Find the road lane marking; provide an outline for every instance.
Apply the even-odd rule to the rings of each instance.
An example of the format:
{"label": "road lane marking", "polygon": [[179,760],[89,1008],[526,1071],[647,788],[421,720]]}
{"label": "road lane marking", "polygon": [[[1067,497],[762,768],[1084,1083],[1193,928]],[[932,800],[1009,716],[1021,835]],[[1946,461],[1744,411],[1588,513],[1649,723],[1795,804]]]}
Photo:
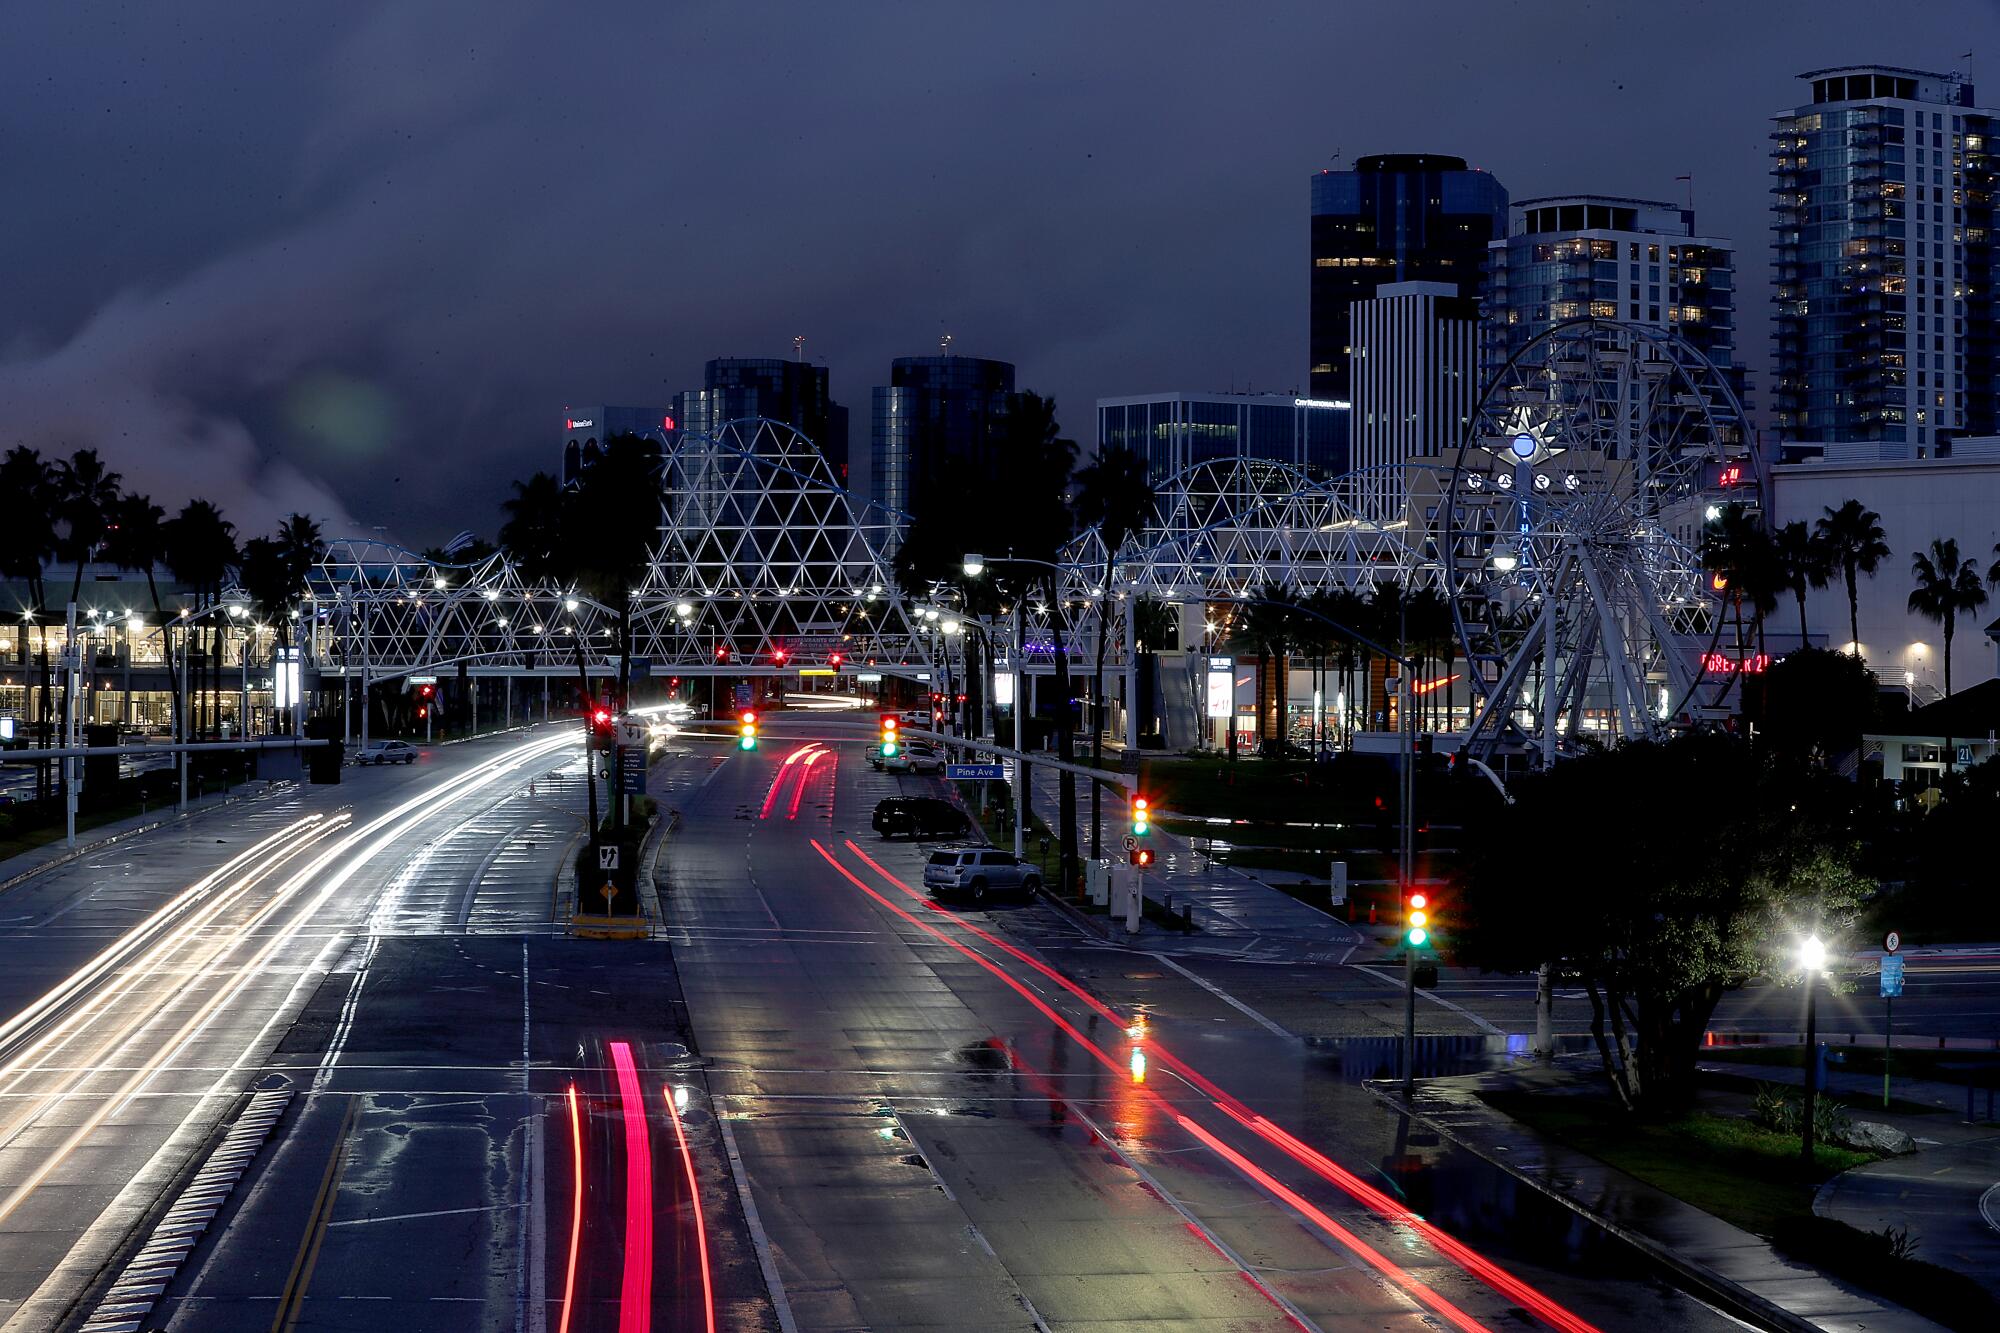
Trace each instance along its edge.
{"label": "road lane marking", "polygon": [[360,1098],[349,1096],[347,1107],[335,1137],[334,1147],[309,1216],[308,1226],[281,1295],[271,1328],[273,1333],[288,1333],[296,1324],[338,1192],[338,1181],[344,1167],[348,1138],[360,1114]]}
{"label": "road lane marking", "polygon": [[1289,1041],[1299,1041],[1297,1037],[1277,1023],[1216,985],[1179,964],[1166,954],[1154,952],[1149,955],[1248,1017],[1271,1034]]}
{"label": "road lane marking", "polygon": [[704,1213],[692,1156],[673,1087],[669,1086],[663,1090],[685,1172],[690,1208],[694,1218],[702,1286],[706,1333],[716,1333],[716,1314]]}
{"label": "road lane marking", "polygon": [[744,1164],[728,1117],[718,1114],[716,1118],[760,1268],[780,1326],[781,1333],[798,1333],[798,1327],[776,1264],[771,1244],[762,1224]]}
{"label": "road lane marking", "polygon": [[[1417,994],[1467,1019],[1488,1035],[1506,1036],[1505,1031],[1479,1015],[1429,989],[1418,989]],[[1366,965],[1358,964],[1347,964],[1357,971],[1401,990],[1404,982]]]}

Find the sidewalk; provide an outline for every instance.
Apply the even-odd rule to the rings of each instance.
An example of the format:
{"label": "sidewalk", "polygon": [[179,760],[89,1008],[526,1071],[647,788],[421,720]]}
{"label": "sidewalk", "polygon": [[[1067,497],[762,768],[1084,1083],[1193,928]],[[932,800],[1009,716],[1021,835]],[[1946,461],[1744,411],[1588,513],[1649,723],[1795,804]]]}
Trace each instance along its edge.
{"label": "sidewalk", "polygon": [[[1159,932],[1148,939],[1148,947],[1164,952],[1278,960],[1341,963],[1372,943],[1363,932],[1239,870],[1214,864],[1193,850],[1189,840],[1156,825],[1146,838],[1157,854],[1147,896],[1155,900],[1170,900],[1175,911],[1186,905],[1200,934],[1189,936]],[[1057,808],[1058,774],[1039,766],[1031,770],[1036,814],[1049,822]],[[1107,808],[1103,823],[1103,844],[1108,855],[1122,856],[1120,815]],[[1086,855],[1089,847],[1088,795],[1079,785],[1079,839]]]}
{"label": "sidewalk", "polygon": [[[53,867],[81,857],[103,847],[177,822],[180,818],[176,806],[170,803],[150,811],[80,831],[76,848],[69,848],[60,837],[46,844],[0,862],[0,892],[4,892],[31,877]],[[297,784],[290,781],[253,780],[230,791],[188,800],[187,819],[221,806],[257,799]]]}
{"label": "sidewalk", "polygon": [[[1986,1199],[1989,1192],[2000,1198],[2000,1126],[1964,1120],[1966,1088],[1938,1081],[1898,1078],[1891,1083],[1894,1102],[1939,1108],[1930,1115],[1879,1109],[1880,1076],[1828,1069],[1827,1090],[1866,1099],[1849,1111],[1854,1120],[1886,1124],[1909,1134],[1919,1146],[1916,1152],[1875,1162],[1838,1175],[1821,1186],[1813,1204],[1816,1213],[1874,1233],[1889,1227],[1906,1228],[1917,1247],[1916,1256],[1969,1274],[2000,1296],[2000,1222],[2000,1206]],[[1803,1070],[1788,1066],[1703,1064],[1700,1069],[1796,1086],[1803,1085]]]}
{"label": "sidewalk", "polygon": [[[1486,1074],[1430,1079],[1419,1084],[1410,1113],[1462,1147],[1555,1199],[1678,1273],[1728,1311],[1764,1327],[1906,1333],[1939,1329],[1933,1321],[1827,1278],[1817,1270],[1784,1257],[1765,1241],[1579,1152],[1560,1146],[1486,1105],[1477,1095],[1484,1090],[1552,1094],[1573,1076],[1560,1068],[1528,1067]],[[1386,1104],[1401,1110],[1400,1096],[1375,1088]]]}

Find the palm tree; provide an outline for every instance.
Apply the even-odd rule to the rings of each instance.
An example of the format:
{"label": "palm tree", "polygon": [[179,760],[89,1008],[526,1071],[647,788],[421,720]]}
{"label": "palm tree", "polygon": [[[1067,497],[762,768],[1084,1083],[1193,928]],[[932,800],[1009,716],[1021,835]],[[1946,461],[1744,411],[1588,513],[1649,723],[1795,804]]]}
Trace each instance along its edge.
{"label": "palm tree", "polygon": [[74,603],[79,595],[82,570],[105,535],[108,518],[119,497],[120,474],[107,470],[94,449],[77,450],[70,459],[56,465],[54,480],[57,518],[64,531],[62,545],[64,556],[74,562],[75,571],[69,602]]}
{"label": "palm tree", "polygon": [[[166,526],[166,563],[176,578],[192,588],[197,605],[218,600],[230,567],[239,559],[234,525],[223,518],[219,509],[204,499],[189,502]],[[219,718],[220,666],[220,629],[210,621],[202,627],[204,651],[211,675],[211,724]],[[200,734],[202,726],[191,728],[191,734]],[[195,682],[190,680],[191,694]]]}
{"label": "palm tree", "polygon": [[176,739],[185,739],[181,732],[179,668],[165,638],[167,621],[157,587],[155,569],[166,557],[165,511],[144,494],[130,493],[120,496],[110,512],[104,544],[104,556],[120,570],[145,572],[150,599],[162,632],[169,679]]}
{"label": "palm tree", "polygon": [[[272,611],[277,633],[277,644],[281,650],[289,650],[292,645],[291,623],[297,612],[297,604],[305,594],[312,571],[324,557],[326,548],[320,524],[305,514],[294,512],[281,525],[274,539],[282,580],[281,607]],[[302,700],[294,697],[292,705],[295,710],[303,706]],[[298,681],[302,687],[304,677],[301,671]]]}
{"label": "palm tree", "polygon": [[1284,738],[1283,714],[1287,693],[1287,653],[1292,644],[1296,618],[1291,608],[1290,590],[1268,582],[1254,590],[1236,618],[1235,640],[1259,659],[1256,690],[1257,732],[1260,742]]}
{"label": "palm tree", "polygon": [[1858,574],[1874,575],[1881,562],[1892,555],[1878,514],[1865,508],[1858,500],[1848,500],[1837,510],[1829,507],[1815,525],[1815,533],[1821,538],[1829,564],[1842,572],[1849,604],[1851,641],[1856,655],[1862,655],[1858,633]]}
{"label": "palm tree", "polygon": [[[1385,579],[1373,585],[1367,603],[1366,624],[1375,639],[1405,660],[1412,656],[1409,640],[1411,628],[1404,590],[1400,582],[1392,579]],[[1386,727],[1387,695],[1385,682],[1383,715]],[[1368,704],[1373,706],[1372,685]],[[1408,666],[1399,666],[1399,671],[1408,672]],[[1409,683],[1413,690],[1416,682],[1413,677]]]}
{"label": "palm tree", "polygon": [[[1773,541],[1757,516],[1744,505],[1733,501],[1705,529],[1698,556],[1714,574],[1716,590],[1723,592],[1736,613],[1740,645],[1744,606],[1752,609],[1757,657],[1765,658],[1765,619],[1776,609],[1782,588]],[[1741,661],[1734,677],[1740,681],[1751,674]],[[1746,685],[1744,703],[1751,703]],[[1748,655],[1739,651],[1739,659]]]}
{"label": "palm tree", "polygon": [[1368,678],[1370,655],[1368,647],[1354,634],[1369,621],[1368,600],[1353,588],[1340,588],[1329,597],[1327,614],[1350,631],[1343,636],[1338,652],[1338,660],[1343,672],[1342,687],[1344,714],[1340,721],[1344,747],[1351,751],[1357,708],[1354,676],[1358,668],[1364,684]]}
{"label": "palm tree", "polygon": [[1940,623],[1943,635],[1943,679],[1945,698],[1952,696],[1951,658],[1956,619],[1960,612],[1972,613],[1987,601],[1987,594],[1974,563],[1961,558],[1956,539],[1933,539],[1928,552],[1913,553],[1912,572],[1915,585],[1908,598],[1908,609]]}
{"label": "palm tree", "polygon": [[1831,580],[1833,567],[1825,537],[1812,529],[1802,519],[1785,524],[1772,535],[1772,553],[1776,563],[1776,577],[1779,588],[1793,592],[1798,610],[1801,647],[1807,646],[1806,596],[1809,589],[1825,588]]}
{"label": "palm tree", "polygon": [[[45,621],[48,605],[44,571],[56,548],[57,536],[52,515],[55,501],[53,468],[34,449],[17,445],[0,462],[0,496],[7,497],[10,510],[6,523],[0,523],[0,574],[27,584],[30,605],[22,609],[24,622]],[[36,722],[47,724],[52,710],[53,676],[49,660],[45,623],[39,650],[40,686]],[[37,764],[37,799],[46,799],[50,790],[50,763]],[[41,748],[48,748],[54,739],[47,726],[39,726]]]}
{"label": "palm tree", "polygon": [[[1099,587],[1093,685],[1092,767],[1102,768],[1105,715],[1104,663],[1109,639],[1108,619],[1116,600],[1112,592],[1116,557],[1127,541],[1142,531],[1153,510],[1154,496],[1144,459],[1130,448],[1115,446],[1100,452],[1095,460],[1075,473],[1075,509],[1078,523],[1098,528],[1104,551],[1104,567]],[[1100,855],[1102,783],[1093,781],[1091,796],[1091,857]],[[1126,700],[1127,709],[1136,707],[1136,699]],[[1130,656],[1134,646],[1128,643],[1126,650]]]}
{"label": "palm tree", "polygon": [[[1060,575],[1052,568],[1075,529],[1069,489],[1077,451],[1076,442],[1062,435],[1054,400],[1029,391],[1011,395],[1002,431],[1001,454],[1010,463],[996,511],[1013,519],[1013,552],[1024,559],[1048,563],[1023,565],[1025,587],[1039,587],[1049,611],[1058,700],[1056,723],[1059,758],[1066,764],[1075,762],[1073,688],[1064,631]],[[1059,775],[1059,837],[1062,848],[1063,893],[1074,894],[1079,876],[1075,775],[1064,769]]]}

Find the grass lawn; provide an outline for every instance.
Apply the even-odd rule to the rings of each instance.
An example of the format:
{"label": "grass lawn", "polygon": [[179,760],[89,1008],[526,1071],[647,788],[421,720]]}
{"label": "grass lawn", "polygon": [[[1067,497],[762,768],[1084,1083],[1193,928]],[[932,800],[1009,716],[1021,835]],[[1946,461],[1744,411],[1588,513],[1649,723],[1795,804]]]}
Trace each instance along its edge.
{"label": "grass lawn", "polygon": [[1871,1154],[1817,1144],[1814,1168],[1808,1171],[1800,1162],[1798,1138],[1770,1132],[1747,1121],[1700,1112],[1662,1122],[1632,1121],[1605,1103],[1574,1097],[1499,1093],[1485,1099],[1497,1109],[1552,1138],[1748,1231],[1768,1237],[1784,1222],[1810,1215],[1815,1186],[1838,1172],[1875,1160]]}

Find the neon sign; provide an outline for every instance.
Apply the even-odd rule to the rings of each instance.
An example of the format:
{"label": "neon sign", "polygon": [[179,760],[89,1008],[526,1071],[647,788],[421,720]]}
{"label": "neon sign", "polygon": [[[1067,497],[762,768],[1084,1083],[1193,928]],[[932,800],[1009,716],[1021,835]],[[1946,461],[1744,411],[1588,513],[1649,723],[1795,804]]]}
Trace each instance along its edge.
{"label": "neon sign", "polygon": [[1751,654],[1739,660],[1722,653],[1712,652],[1702,654],[1701,662],[1703,671],[1710,674],[1763,674],[1770,664],[1769,655],[1761,653]]}
{"label": "neon sign", "polygon": [[674,417],[670,415],[665,415],[662,420],[663,424],[663,430],[670,432],[676,429],[676,422]]}
{"label": "neon sign", "polygon": [[594,424],[594,419],[566,419],[565,428],[571,430],[585,429],[592,428]]}
{"label": "neon sign", "polygon": [[1717,482],[1719,488],[1728,488],[1738,486],[1744,481],[1742,463],[1732,462],[1723,465],[1720,470]]}

